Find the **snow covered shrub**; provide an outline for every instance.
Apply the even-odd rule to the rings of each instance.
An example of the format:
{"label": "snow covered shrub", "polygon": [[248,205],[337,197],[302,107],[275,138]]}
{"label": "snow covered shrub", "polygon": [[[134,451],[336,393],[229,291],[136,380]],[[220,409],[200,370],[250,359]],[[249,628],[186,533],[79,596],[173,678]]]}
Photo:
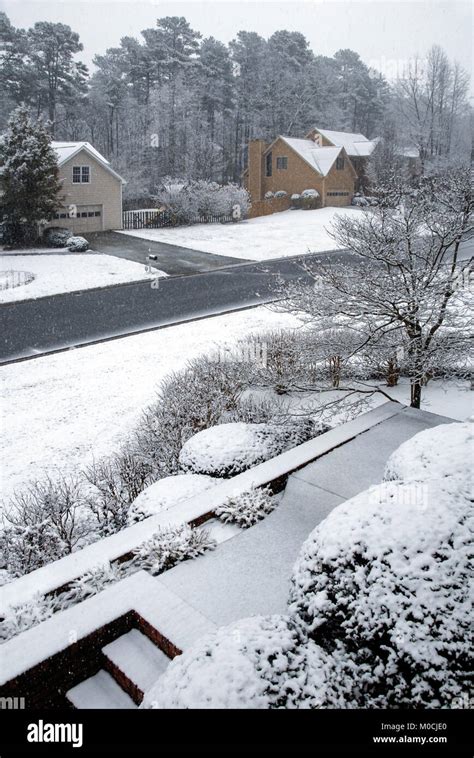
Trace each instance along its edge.
{"label": "snow covered shrub", "polygon": [[145,460],[149,461],[156,478],[178,473],[179,467],[178,461],[181,448],[185,442],[197,432],[219,423],[225,416],[238,408],[240,397],[247,384],[246,365],[231,363],[217,363],[205,357],[201,357],[189,362],[185,368],[168,376],[160,385],[155,402],[147,408],[143,415],[137,430],[137,446]]}
{"label": "snow covered shrub", "polygon": [[155,685],[146,693],[141,707],[145,709],[231,709],[310,708],[319,707],[324,689],[324,669],[325,653],[315,645],[303,645],[298,630],[283,616],[274,615],[265,617],[260,616],[244,619],[203,637],[193,646],[174,659]]}
{"label": "snow covered shrub", "polygon": [[233,208],[237,203],[240,207],[242,217],[248,212],[250,205],[250,198],[247,190],[235,184],[219,185],[218,183],[205,180],[182,182],[174,180],[168,180],[162,185],[157,196],[156,200],[173,214],[179,223],[192,223],[204,218],[219,216],[231,216]]}
{"label": "snow covered shrub", "polygon": [[89,248],[89,244],[87,240],[83,237],[79,236],[72,236],[67,240],[66,244],[68,248],[71,252],[86,252]]}
{"label": "snow covered shrub", "polygon": [[44,242],[51,247],[63,248],[67,246],[67,241],[72,238],[72,231],[58,227],[49,227],[44,230],[43,235]]}
{"label": "snow covered shrub", "polygon": [[271,457],[272,448],[269,444],[267,424],[245,424],[241,422],[220,424],[204,430],[193,436],[183,445],[179,458],[179,464],[183,470],[217,477],[231,477]]}
{"label": "snow covered shrub", "polygon": [[81,486],[77,479],[60,476],[54,480],[47,476],[41,480],[33,482],[22,491],[14,494],[4,512],[4,521],[7,527],[0,536],[0,543],[3,555],[2,563],[13,576],[20,576],[55,560],[71,552],[88,534],[89,526],[83,512],[85,501]]}
{"label": "snow covered shrub", "polygon": [[114,583],[122,579],[125,573],[120,564],[107,562],[102,565],[96,566],[69,584],[66,590],[56,597],[57,602],[61,611],[99,593],[109,585]]}
{"label": "snow covered shrub", "polygon": [[273,192],[271,191],[267,191],[264,196],[265,199],[271,199],[275,196]]}
{"label": "snow covered shrub", "polygon": [[122,529],[128,524],[128,512],[130,507],[144,488],[154,480],[151,464],[137,452],[131,449],[125,449],[110,458],[95,462],[84,470],[84,477],[92,487],[87,504],[90,511],[97,521],[101,535],[106,536]]}
{"label": "snow covered shrub", "polygon": [[312,436],[313,426],[310,421],[307,426],[302,424],[248,424],[237,422],[235,423],[225,423],[202,431],[192,437],[184,444],[179,457],[180,466],[185,471],[217,477],[232,477],[296,445]]}
{"label": "snow covered shrub", "polygon": [[200,528],[193,528],[187,524],[176,527],[161,528],[152,538],[141,545],[134,551],[134,555],[127,569],[144,570],[155,575],[167,570],[181,561],[196,557],[215,547],[216,543],[207,530]]}
{"label": "snow covered shrub", "polygon": [[319,192],[315,189],[305,189],[301,194],[301,208],[306,210],[311,209],[315,209],[321,206],[321,202]]}
{"label": "snow covered shrub", "polygon": [[300,209],[301,207],[301,195],[297,193],[293,193],[291,196],[291,207],[294,209]]}
{"label": "snow covered shrub", "polygon": [[182,474],[166,477],[150,485],[143,490],[132,504],[128,512],[128,522],[132,524],[143,519],[169,509],[190,498],[208,489],[217,483],[216,478],[194,474]]}
{"label": "snow covered shrub", "polygon": [[361,207],[365,207],[369,206],[369,202],[364,196],[359,193],[355,193],[352,199],[351,204],[354,206]]}
{"label": "snow covered shrub", "polygon": [[335,509],[313,532],[304,545],[296,564],[292,582],[290,612],[315,642],[333,656],[332,697],[336,703],[345,702],[347,707],[419,707],[430,708],[449,707],[452,700],[467,690],[470,603],[468,595],[470,542],[469,521],[472,517],[472,504],[459,494],[445,491],[432,479],[428,504],[417,482],[387,482],[360,494]]}
{"label": "snow covered shrub", "polygon": [[243,528],[248,528],[264,518],[274,510],[275,504],[269,488],[255,488],[226,499],[224,502],[215,509],[215,513],[220,519],[226,523],[234,523]]}
{"label": "snow covered shrub", "polygon": [[280,198],[287,197],[288,193],[287,192],[283,190],[280,190],[275,192],[275,198]]}
{"label": "snow covered shrub", "polygon": [[440,486],[447,488],[453,494],[459,494],[468,499],[472,496],[472,471],[466,464],[466,454],[474,448],[474,425],[472,420],[463,423],[443,424],[431,429],[423,430],[402,444],[390,457],[386,465],[384,476],[385,480],[421,481],[440,480]]}
{"label": "snow covered shrub", "polygon": [[4,618],[0,623],[0,640],[5,641],[41,623],[54,614],[57,609],[57,602],[55,598],[51,596],[46,597],[38,595],[26,603],[15,606],[9,606],[6,610]]}

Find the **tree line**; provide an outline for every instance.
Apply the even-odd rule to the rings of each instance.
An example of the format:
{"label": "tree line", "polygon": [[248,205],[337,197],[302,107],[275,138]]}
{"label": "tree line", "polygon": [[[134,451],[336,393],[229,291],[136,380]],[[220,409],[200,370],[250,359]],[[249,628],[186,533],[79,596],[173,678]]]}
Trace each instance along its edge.
{"label": "tree line", "polygon": [[94,58],[95,71],[91,72],[77,58],[83,49],[78,34],[62,23],[39,22],[29,29],[15,28],[3,12],[0,16],[0,50],[2,97],[2,128],[14,107],[25,102],[34,116],[47,118],[51,123],[50,131],[57,140],[89,140],[114,163],[128,181],[127,193],[130,198],[146,198],[165,176],[238,182],[245,164],[247,140],[258,137],[270,140],[280,133],[301,136],[314,124],[333,129],[360,132],[369,137],[384,136],[390,144],[418,148],[423,160],[446,159],[469,154],[470,112],[468,101],[468,75],[456,64],[451,63],[442,49],[434,46],[423,63],[414,59],[398,82],[391,85],[381,74],[368,67],[356,52],[344,48],[331,57],[315,54],[303,33],[280,30],[265,39],[255,32],[239,31],[228,46],[212,37],[204,38],[182,17],[160,17],[153,28],[142,30],[140,38],[122,37],[119,45]]}

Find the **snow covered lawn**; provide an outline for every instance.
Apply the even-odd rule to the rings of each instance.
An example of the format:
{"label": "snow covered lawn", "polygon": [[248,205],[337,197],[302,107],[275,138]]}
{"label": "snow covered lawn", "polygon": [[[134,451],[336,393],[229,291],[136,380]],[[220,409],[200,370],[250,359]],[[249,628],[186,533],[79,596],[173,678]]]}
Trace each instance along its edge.
{"label": "snow covered lawn", "polygon": [[32,478],[39,477],[47,470],[54,475],[59,469],[65,473],[76,472],[92,461],[114,452],[134,427],[144,407],[153,401],[155,392],[162,379],[171,371],[180,369],[190,358],[214,350],[218,344],[231,345],[251,332],[295,326],[297,320],[287,314],[276,314],[262,306],[254,309],[171,327],[0,368],[0,381],[2,385],[2,473],[1,496],[5,498]]}
{"label": "snow covered lawn", "polygon": [[[164,272],[157,269],[151,273],[147,273],[144,266],[118,257],[95,253],[77,254],[57,254],[57,249],[54,254],[35,253],[22,255],[0,254],[0,303],[11,302],[74,291],[166,276]],[[23,284],[24,272],[35,276],[30,282]]]}
{"label": "snow covered lawn", "polygon": [[244,259],[263,261],[275,258],[291,256],[320,251],[336,249],[339,245],[328,235],[332,222],[336,217],[347,214],[353,217],[358,217],[366,211],[354,208],[325,208],[318,210],[290,210],[237,223],[219,224],[200,224],[169,229],[159,229],[124,231],[120,233],[145,239],[182,246],[210,253]]}
{"label": "snow covered lawn", "polygon": [[[290,314],[277,314],[262,306],[245,311],[205,319],[24,362],[0,367],[0,379],[2,386],[2,427],[3,431],[1,496],[5,499],[31,479],[42,476],[46,470],[53,476],[59,470],[66,474],[76,472],[92,461],[115,452],[134,428],[144,407],[153,401],[155,390],[166,375],[183,367],[188,360],[204,353],[214,352],[219,344],[228,348],[247,335],[264,330],[295,327],[300,324]],[[472,413],[472,394],[468,384],[430,382],[423,394],[423,409],[464,421]],[[403,380],[399,386],[388,391],[392,398],[409,403],[409,385]],[[384,402],[386,398],[378,397],[372,401],[374,406]],[[296,402],[304,403],[309,399],[304,396]]]}

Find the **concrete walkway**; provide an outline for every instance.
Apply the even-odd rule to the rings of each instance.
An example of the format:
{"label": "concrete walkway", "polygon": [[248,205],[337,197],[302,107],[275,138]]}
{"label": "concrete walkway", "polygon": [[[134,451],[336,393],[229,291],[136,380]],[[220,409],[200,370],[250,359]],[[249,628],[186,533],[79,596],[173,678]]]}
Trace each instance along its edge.
{"label": "concrete walkway", "polygon": [[289,478],[281,503],[274,512],[259,524],[218,546],[216,550],[192,561],[182,563],[155,579],[219,626],[244,617],[256,614],[284,613],[286,609],[291,573],[302,544],[313,529],[337,505],[381,480],[387,459],[400,444],[421,430],[454,420],[445,417],[400,406],[400,411],[293,474]]}

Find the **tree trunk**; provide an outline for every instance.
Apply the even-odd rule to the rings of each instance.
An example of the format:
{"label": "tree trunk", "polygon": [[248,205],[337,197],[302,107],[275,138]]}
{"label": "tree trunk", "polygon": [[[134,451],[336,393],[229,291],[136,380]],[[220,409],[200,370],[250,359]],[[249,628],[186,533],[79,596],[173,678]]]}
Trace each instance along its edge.
{"label": "tree trunk", "polygon": [[421,379],[417,377],[411,384],[411,399],[410,406],[414,408],[420,409],[421,405],[422,385]]}

